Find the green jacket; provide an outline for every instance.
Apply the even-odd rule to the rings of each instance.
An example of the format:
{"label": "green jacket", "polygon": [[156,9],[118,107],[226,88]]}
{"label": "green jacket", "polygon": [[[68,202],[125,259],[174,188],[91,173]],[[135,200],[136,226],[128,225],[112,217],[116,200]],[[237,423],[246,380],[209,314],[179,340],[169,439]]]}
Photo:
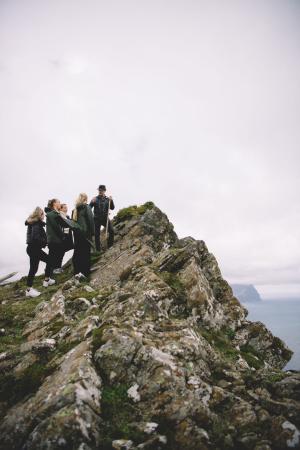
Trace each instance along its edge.
{"label": "green jacket", "polygon": [[94,220],[92,211],[89,205],[85,204],[84,204],[77,207],[77,222],[80,229],[80,230],[85,237],[86,239],[91,240],[94,235]]}
{"label": "green jacket", "polygon": [[50,210],[52,211],[47,212],[46,227],[47,240],[48,244],[60,244],[63,242],[64,234],[62,230],[60,214],[55,210]]}

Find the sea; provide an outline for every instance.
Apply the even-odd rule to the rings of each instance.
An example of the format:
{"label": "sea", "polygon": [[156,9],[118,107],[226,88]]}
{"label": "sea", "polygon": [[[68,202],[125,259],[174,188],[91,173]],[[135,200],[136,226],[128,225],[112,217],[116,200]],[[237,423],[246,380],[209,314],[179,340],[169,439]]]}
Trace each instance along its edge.
{"label": "sea", "polygon": [[268,329],[276,336],[282,339],[294,353],[291,359],[284,368],[284,370],[300,370],[300,299],[266,299],[259,302],[252,303],[248,302],[242,302],[249,312],[248,319],[252,321],[260,321],[265,324]]}

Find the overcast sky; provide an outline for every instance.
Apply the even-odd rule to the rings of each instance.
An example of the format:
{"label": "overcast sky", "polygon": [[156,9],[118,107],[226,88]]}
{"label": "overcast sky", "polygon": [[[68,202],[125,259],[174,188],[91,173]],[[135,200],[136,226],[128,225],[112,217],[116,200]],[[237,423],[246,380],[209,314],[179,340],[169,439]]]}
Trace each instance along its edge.
{"label": "overcast sky", "polygon": [[25,219],[36,205],[45,206],[49,198],[58,197],[72,208],[79,191],[93,196],[99,183],[108,185],[108,194],[113,194],[117,208],[152,200],[168,215],[180,237],[188,235],[204,240],[219,262],[224,277],[231,282],[254,283],[263,297],[300,296],[300,125],[300,2],[296,0],[218,0],[152,0],[120,1],[82,0],[0,0],[0,136],[1,164],[0,275],[12,270],[26,270],[28,257],[25,252]]}

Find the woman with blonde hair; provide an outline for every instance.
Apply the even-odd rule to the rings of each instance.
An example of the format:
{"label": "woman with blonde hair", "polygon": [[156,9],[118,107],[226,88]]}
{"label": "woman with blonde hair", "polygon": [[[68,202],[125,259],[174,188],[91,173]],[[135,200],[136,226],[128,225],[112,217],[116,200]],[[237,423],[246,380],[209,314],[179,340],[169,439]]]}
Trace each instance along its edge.
{"label": "woman with blonde hair", "polygon": [[45,276],[45,280],[49,280],[49,270],[50,272],[48,254],[42,250],[47,244],[47,238],[46,233],[44,229],[45,225],[44,218],[44,213],[41,207],[36,207],[35,209],[25,222],[25,224],[27,227],[27,235],[26,239],[27,247],[27,253],[30,259],[30,268],[27,279],[27,283],[26,296],[31,297],[36,297],[40,295],[40,292],[33,288],[33,284],[34,278],[38,270],[39,262],[42,261],[46,263]]}
{"label": "woman with blonde hair", "polygon": [[75,208],[72,213],[72,220],[76,222],[78,226],[74,230],[74,241],[75,247],[73,257],[72,259],[74,268],[74,274],[77,279],[88,277],[90,273],[91,259],[91,241],[94,234],[94,222],[92,210],[87,203],[88,199],[87,194],[81,193],[78,197],[75,204]]}
{"label": "woman with blonde hair", "polygon": [[[55,274],[59,274],[63,272],[62,264],[64,259],[65,253],[73,249],[74,249],[73,236],[71,228],[65,222],[61,222],[61,226],[64,236],[61,248],[61,253],[58,255],[56,267],[53,272]],[[61,203],[59,212],[61,217],[61,218],[66,219],[71,219],[70,218],[67,213],[68,213],[68,208],[66,203]]]}

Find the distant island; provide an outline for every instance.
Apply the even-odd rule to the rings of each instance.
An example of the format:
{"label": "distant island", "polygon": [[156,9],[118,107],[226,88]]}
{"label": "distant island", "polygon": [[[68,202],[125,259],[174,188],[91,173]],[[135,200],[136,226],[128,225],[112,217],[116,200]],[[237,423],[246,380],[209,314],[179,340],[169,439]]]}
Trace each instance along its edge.
{"label": "distant island", "polygon": [[234,296],[238,298],[239,301],[244,302],[258,302],[262,301],[262,300],[258,292],[255,287],[251,284],[231,284],[233,291]]}

